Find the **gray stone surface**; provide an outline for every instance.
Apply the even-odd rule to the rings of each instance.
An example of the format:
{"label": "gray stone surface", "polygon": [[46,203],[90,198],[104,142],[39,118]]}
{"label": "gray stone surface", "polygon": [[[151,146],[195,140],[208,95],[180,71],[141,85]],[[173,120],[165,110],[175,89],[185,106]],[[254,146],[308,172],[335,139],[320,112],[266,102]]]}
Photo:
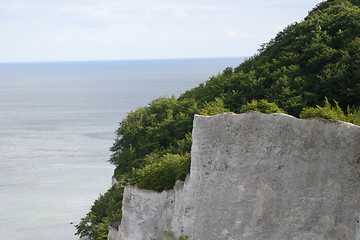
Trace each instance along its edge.
{"label": "gray stone surface", "polygon": [[138,240],[161,239],[164,232],[173,232],[176,237],[185,236],[192,240],[253,240],[280,239],[301,240],[360,240],[359,218],[360,214],[360,127],[347,123],[317,119],[302,120],[283,114],[263,114],[255,112],[242,114],[223,114],[210,117],[196,116],[194,121],[191,172],[185,183],[178,182],[174,189],[160,193],[142,190],[134,187],[126,187],[123,204],[123,219],[118,231],[112,232],[112,240]]}

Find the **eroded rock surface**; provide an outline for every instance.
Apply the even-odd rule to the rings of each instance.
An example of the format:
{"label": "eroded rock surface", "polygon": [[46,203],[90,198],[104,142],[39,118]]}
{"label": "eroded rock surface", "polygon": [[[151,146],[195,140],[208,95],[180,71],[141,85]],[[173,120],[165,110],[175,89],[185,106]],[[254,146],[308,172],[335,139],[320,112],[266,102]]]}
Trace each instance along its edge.
{"label": "eroded rock surface", "polygon": [[110,240],[139,240],[162,239],[165,233],[173,233],[175,237],[185,236],[193,240],[263,240],[267,239],[280,240],[284,239],[299,240],[360,240],[359,220],[360,208],[360,127],[347,123],[317,119],[302,120],[283,114],[263,114],[255,112],[242,114],[223,114],[210,117],[196,116],[194,121],[191,172],[185,183],[178,182],[174,189],[160,193],[143,190],[133,187],[126,187],[123,204],[123,218],[118,230],[112,229]]}

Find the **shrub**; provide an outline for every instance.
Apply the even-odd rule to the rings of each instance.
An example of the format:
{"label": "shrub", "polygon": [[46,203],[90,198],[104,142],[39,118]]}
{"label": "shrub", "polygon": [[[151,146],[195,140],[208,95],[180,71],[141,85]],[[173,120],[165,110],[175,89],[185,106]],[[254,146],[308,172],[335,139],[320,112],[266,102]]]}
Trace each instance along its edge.
{"label": "shrub", "polygon": [[141,188],[155,190],[160,191],[172,188],[177,180],[185,180],[186,176],[189,171],[190,165],[190,154],[181,155],[177,154],[166,154],[157,161],[142,168],[133,170],[133,177],[135,181],[137,186]]}
{"label": "shrub", "polygon": [[223,100],[219,98],[215,98],[215,100],[211,102],[207,103],[206,102],[204,106],[197,114],[210,116],[213,115],[220,114],[225,112],[229,112],[230,110],[226,108],[225,107]]}
{"label": "shrub", "polygon": [[347,110],[347,114],[345,114],[345,113],[339,105],[337,101],[334,100],[334,105],[331,104],[327,98],[326,98],[324,102],[324,106],[323,107],[319,106],[306,108],[301,112],[300,117],[304,119],[318,117],[326,119],[338,120],[352,123],[358,125],[360,125],[360,110],[357,110],[351,109],[348,105]]}
{"label": "shrub", "polygon": [[239,111],[241,113],[243,113],[249,111],[258,111],[264,113],[286,113],[275,104],[277,103],[271,103],[266,100],[263,99],[263,100],[256,101],[258,100],[253,100],[250,102],[242,106],[241,107]]}

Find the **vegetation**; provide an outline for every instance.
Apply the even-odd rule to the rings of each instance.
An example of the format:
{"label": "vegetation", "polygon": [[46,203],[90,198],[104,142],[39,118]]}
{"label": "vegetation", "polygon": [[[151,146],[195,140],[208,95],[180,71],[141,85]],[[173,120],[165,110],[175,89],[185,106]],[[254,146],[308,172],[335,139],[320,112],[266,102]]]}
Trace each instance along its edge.
{"label": "vegetation", "polygon": [[338,105],[338,102],[334,101],[334,106],[329,103],[328,99],[326,99],[323,107],[318,106],[314,107],[306,108],[301,112],[300,117],[305,119],[308,118],[313,118],[318,117],[322,118],[327,119],[339,120],[352,123],[360,126],[360,110],[353,110],[348,107],[346,115],[342,108]]}
{"label": "vegetation", "polygon": [[120,188],[116,185],[110,188],[106,193],[102,195],[96,200],[91,208],[91,211],[82,220],[77,226],[76,224],[77,231],[77,235],[83,236],[88,235],[91,239],[102,240],[107,240],[108,228],[108,223],[113,222],[119,221],[122,215],[121,208],[124,188]]}
{"label": "vegetation", "polygon": [[159,239],[157,240],[186,240],[189,239],[185,236],[182,236],[178,238],[176,238],[174,233],[172,232],[164,232],[162,237]]}
{"label": "vegetation", "polygon": [[237,113],[253,110],[269,113],[287,113],[301,118],[318,117],[348,121],[360,126],[360,8],[359,0],[328,0],[316,6],[302,22],[289,25],[273,39],[261,46],[258,53],[235,68],[227,68],[220,74],[211,78],[197,87],[187,91],[178,98],[158,98],[145,107],[137,109],[129,114],[120,124],[115,142],[111,149],[113,153],[110,162],[116,166],[115,175],[119,182],[97,200],[88,214],[77,227],[77,235],[89,235],[93,240],[106,239],[107,223],[121,221],[121,205],[123,189],[129,184],[157,191],[172,188],[176,180],[183,180],[189,171],[192,123],[194,114],[212,115],[224,112],[233,112]]}
{"label": "vegetation", "polygon": [[266,100],[263,99],[258,101],[257,100],[253,100],[249,103],[245,104],[246,105],[241,106],[239,112],[242,113],[250,111],[258,111],[264,113],[286,113],[281,109],[274,103],[270,103]]}

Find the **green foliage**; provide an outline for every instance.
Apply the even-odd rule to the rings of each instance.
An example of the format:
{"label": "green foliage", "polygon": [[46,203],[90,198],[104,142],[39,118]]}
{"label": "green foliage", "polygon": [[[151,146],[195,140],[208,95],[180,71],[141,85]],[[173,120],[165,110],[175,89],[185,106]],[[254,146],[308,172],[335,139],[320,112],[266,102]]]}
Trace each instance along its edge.
{"label": "green foliage", "polygon": [[[236,68],[226,68],[223,72],[194,88],[184,92],[179,98],[159,98],[152,101],[148,106],[134,110],[121,123],[116,132],[117,138],[111,149],[112,155],[109,161],[116,166],[115,175],[120,183],[96,200],[90,211],[77,227],[77,234],[81,236],[90,235],[94,240],[105,239],[108,223],[120,221],[123,189],[128,184],[159,191],[172,187],[176,180],[185,178],[190,166],[191,133],[194,114],[212,115],[227,112],[242,112],[254,110],[266,113],[286,112],[294,116],[309,117],[320,117],[348,121],[360,126],[360,8],[358,0],[328,0],[317,5],[302,22],[292,24],[277,34],[275,38],[262,45],[257,54],[245,61]],[[326,98],[334,100],[333,106]],[[323,107],[318,106],[326,99]]]}
{"label": "green foliage", "polygon": [[263,99],[258,101],[257,100],[253,100],[249,103],[246,104],[241,107],[239,112],[242,113],[249,111],[258,111],[264,113],[286,113],[281,109],[274,103],[270,103],[266,100]]}
{"label": "green foliage", "polygon": [[344,112],[338,104],[338,102],[334,101],[336,106],[332,106],[329,102],[327,98],[326,97],[325,103],[323,107],[318,106],[314,107],[306,108],[301,112],[300,117],[301,118],[305,119],[306,118],[311,118],[318,117],[326,119],[340,120],[345,121],[347,117],[346,117]]}
{"label": "green foliage", "polygon": [[215,98],[215,100],[211,102],[207,103],[207,101],[201,110],[199,110],[198,114],[202,115],[206,115],[209,116],[224,113],[230,111],[226,108],[225,108],[223,100],[219,98]]}
{"label": "green foliage", "polygon": [[106,218],[105,220],[97,225],[96,228],[93,229],[92,235],[92,239],[101,240],[107,240],[108,238],[108,224],[109,222]]}
{"label": "green foliage", "polygon": [[[192,127],[193,115],[198,111],[197,104],[193,99],[188,99],[179,101],[173,97],[171,98],[159,98],[151,102],[148,107],[140,108],[129,114],[121,123],[117,133],[118,137],[110,151],[114,153],[109,161],[117,166],[116,175],[128,173],[134,168],[139,168],[146,164],[144,159],[147,154],[153,153],[157,153],[161,155],[166,153],[182,153],[180,148],[180,152],[174,146],[181,144],[180,140],[185,140],[187,135],[191,133]],[[185,151],[190,151],[190,148]]]}
{"label": "green foliage", "polygon": [[126,185],[131,184],[147,189],[160,191],[174,187],[175,180],[184,180],[190,168],[190,156],[192,123],[194,114],[198,112],[197,103],[191,99],[187,99],[180,101],[173,97],[171,98],[159,98],[153,101],[146,107],[140,108],[130,113],[121,123],[117,133],[118,137],[115,142],[111,150],[113,154],[110,161],[117,166],[115,174],[119,184],[113,187],[106,193],[96,200],[90,211],[77,227],[77,234],[81,236],[89,235],[93,239],[105,239],[105,234],[109,222],[116,222],[121,220],[121,209],[123,189]]}
{"label": "green foliage", "polygon": [[324,2],[318,5],[302,22],[289,25],[274,38],[262,46],[258,54],[247,60],[233,70],[227,70],[195,88],[185,92],[179,99],[193,98],[200,104],[204,102],[211,102],[216,98],[223,99],[225,108],[235,112],[243,105],[253,100],[265,99],[276,104],[287,113],[298,116],[304,107],[313,107],[322,102],[325,97],[336,100],[344,110],[348,106],[354,107],[360,103],[360,50],[360,10],[358,1],[335,0]]}
{"label": "green foliage", "polygon": [[176,238],[174,233],[172,232],[167,231],[165,232],[164,232],[162,237],[158,240],[186,240],[189,239],[185,236],[182,236],[178,238]]}
{"label": "green foliage", "polygon": [[153,163],[149,164],[142,168],[133,170],[133,176],[135,180],[135,184],[139,187],[145,189],[150,189],[160,191],[172,188],[177,180],[184,180],[190,168],[190,154],[181,155],[177,154],[166,154],[157,160]]}
{"label": "green foliage", "polygon": [[102,195],[96,200],[91,208],[90,212],[86,215],[78,225],[76,225],[77,231],[76,235],[83,236],[89,236],[93,239],[100,240],[107,239],[108,223],[120,221],[122,214],[121,207],[123,196],[123,189],[115,185],[110,188],[106,193]]}
{"label": "green foliage", "polygon": [[355,110],[348,107],[347,112],[347,121],[356,125],[360,126],[360,109]]}
{"label": "green foliage", "polygon": [[327,98],[326,97],[323,107],[319,106],[306,108],[301,112],[300,117],[304,119],[318,117],[326,119],[339,120],[349,122],[360,126],[360,110],[352,110],[349,106],[347,109],[347,114],[345,114],[345,113],[339,105],[338,102],[334,101],[334,106],[329,102]]}
{"label": "green foliage", "polygon": [[177,239],[179,240],[188,240],[188,237],[184,236],[182,236]]}

